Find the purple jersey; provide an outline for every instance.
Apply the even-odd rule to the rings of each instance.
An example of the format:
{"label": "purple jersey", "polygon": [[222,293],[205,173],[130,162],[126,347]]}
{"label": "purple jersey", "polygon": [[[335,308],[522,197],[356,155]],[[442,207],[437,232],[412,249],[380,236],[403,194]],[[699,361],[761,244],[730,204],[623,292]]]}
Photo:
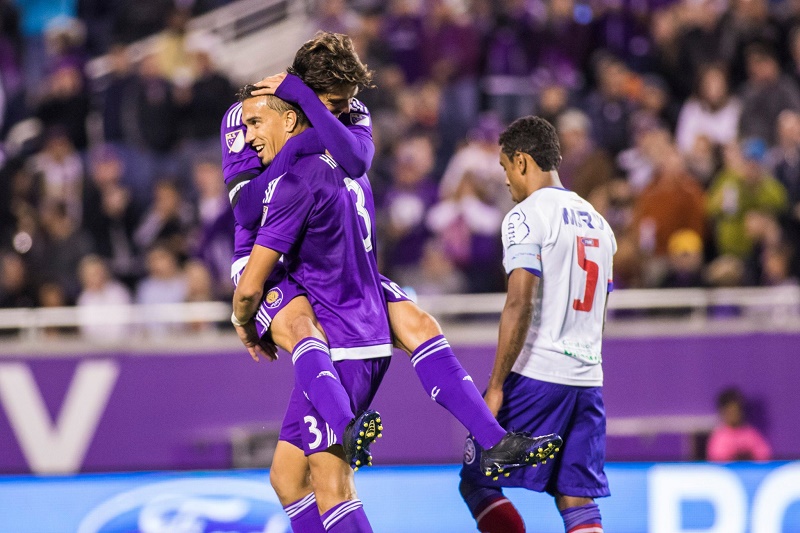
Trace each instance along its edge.
{"label": "purple jersey", "polygon": [[[333,360],[373,358],[391,355],[391,338],[386,307],[375,255],[374,210],[372,190],[367,176],[351,179],[330,156],[323,154],[302,156],[288,172],[269,181],[263,198],[262,223],[255,243],[284,254],[286,265],[293,279],[307,290],[309,299],[318,318],[326,330]],[[312,130],[308,130],[295,137],[300,139]]]}
{"label": "purple jersey", "polygon": [[[248,256],[251,252],[257,230],[261,221],[264,195],[268,182],[287,171],[290,166],[299,156],[326,151],[318,137],[321,130],[316,127],[304,133],[302,144],[297,137],[289,140],[263,174],[264,168],[255,150],[245,142],[246,128],[242,123],[242,103],[234,103],[225,114],[221,126],[222,166],[223,174],[236,220],[234,242],[234,262]],[[371,119],[368,109],[358,100],[352,99],[349,113],[342,114],[338,119],[354,135],[357,145],[372,144],[372,132]],[[326,120],[335,118],[311,92],[313,97],[323,110],[315,110],[320,116],[315,122],[324,128]],[[345,159],[345,153],[340,156],[336,153],[342,143],[332,143],[334,158]],[[304,86],[300,88],[285,84],[298,92],[311,91]],[[323,130],[336,135],[335,127]]]}
{"label": "purple jersey", "polygon": [[302,148],[306,149],[305,153],[321,153],[324,149],[315,134],[304,135],[306,143],[299,142],[296,138],[291,138],[265,171],[255,149],[245,142],[246,127],[241,123],[242,103],[236,103],[225,113],[221,127],[222,165],[224,179],[228,190],[229,198],[236,220],[234,242],[234,262],[250,255],[261,217],[263,195],[268,182],[288,170],[289,164],[297,158]]}

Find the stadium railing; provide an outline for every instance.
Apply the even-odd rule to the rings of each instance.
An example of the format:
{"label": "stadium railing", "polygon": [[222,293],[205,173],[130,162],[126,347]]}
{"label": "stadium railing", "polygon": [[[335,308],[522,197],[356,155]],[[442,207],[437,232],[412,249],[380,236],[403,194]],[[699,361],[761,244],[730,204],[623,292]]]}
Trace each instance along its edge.
{"label": "stadium railing", "polygon": [[[694,333],[760,331],[800,331],[800,286],[763,288],[687,289],[634,289],[614,291],[609,298],[606,334],[610,336],[632,336],[662,334],[690,335]],[[228,302],[195,302],[149,305],[0,309],[0,333],[5,333],[5,338],[28,341],[40,339],[46,330],[105,325],[131,325],[131,336],[147,337],[147,328],[138,326],[157,324],[193,325],[218,325],[222,327],[206,327],[204,337],[215,336],[226,337],[233,334],[232,328],[226,327],[232,310]],[[429,296],[419,296],[418,303],[439,320],[450,338],[457,342],[496,342],[497,321],[506,299],[503,293]]]}

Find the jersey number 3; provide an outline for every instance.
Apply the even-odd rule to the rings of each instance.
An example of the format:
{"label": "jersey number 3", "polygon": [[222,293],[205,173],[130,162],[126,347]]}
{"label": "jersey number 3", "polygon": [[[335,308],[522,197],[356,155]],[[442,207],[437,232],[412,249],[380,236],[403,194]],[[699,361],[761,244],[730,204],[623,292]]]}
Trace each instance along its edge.
{"label": "jersey number 3", "polygon": [[580,311],[588,312],[592,310],[599,274],[599,268],[598,264],[586,258],[586,247],[599,247],[599,240],[594,238],[580,237],[577,237],[577,249],[578,253],[577,258],[578,266],[586,272],[586,278],[585,289],[582,300],[576,299],[573,300],[573,310]]}
{"label": "jersey number 3", "polygon": [[364,221],[366,232],[366,236],[363,240],[365,251],[370,252],[372,249],[371,232],[372,226],[370,217],[365,205],[365,195],[360,185],[354,180],[350,178],[345,178],[345,184],[348,190],[355,193],[355,201],[357,213]]}

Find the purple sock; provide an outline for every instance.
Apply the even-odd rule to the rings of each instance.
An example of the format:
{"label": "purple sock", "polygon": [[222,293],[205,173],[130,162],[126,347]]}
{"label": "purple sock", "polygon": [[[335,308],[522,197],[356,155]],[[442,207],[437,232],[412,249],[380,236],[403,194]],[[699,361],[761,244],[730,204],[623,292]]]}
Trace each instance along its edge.
{"label": "purple sock", "polygon": [[305,393],[311,403],[331,429],[340,443],[347,424],[354,418],[350,403],[350,399],[342,384],[330,358],[330,353],[326,344],[315,338],[309,337],[300,341],[296,346],[292,354],[292,359],[295,369],[295,378],[297,386]]}
{"label": "purple sock", "polygon": [[444,407],[460,421],[472,434],[480,445],[485,449],[492,447],[504,437],[506,432],[492,415],[470,377],[458,361],[445,337],[440,335],[429,340],[418,347],[412,355],[411,361],[423,386],[432,399]]}
{"label": "purple sock", "polygon": [[305,497],[284,507],[284,510],[290,519],[293,532],[312,533],[324,533],[325,529],[322,523],[316,503],[315,495],[313,492]]}
{"label": "purple sock", "polygon": [[326,532],[345,533],[374,533],[364,511],[360,500],[356,499],[343,502],[335,506],[322,514],[321,518]]}
{"label": "purple sock", "polygon": [[564,522],[566,533],[603,533],[601,517],[597,503],[591,503],[577,507],[570,507],[560,512]]}

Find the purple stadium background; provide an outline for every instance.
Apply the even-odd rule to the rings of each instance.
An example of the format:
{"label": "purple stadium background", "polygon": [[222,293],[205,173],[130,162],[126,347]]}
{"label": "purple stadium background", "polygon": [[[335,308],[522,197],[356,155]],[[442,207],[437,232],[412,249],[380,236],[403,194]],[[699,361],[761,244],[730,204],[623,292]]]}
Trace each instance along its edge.
{"label": "purple stadium background", "polygon": [[[216,353],[174,354],[120,352],[84,356],[5,356],[0,363],[0,369],[20,362],[29,367],[54,425],[78,364],[93,360],[114,361],[119,373],[82,462],[81,471],[223,468],[232,467],[230,437],[235,428],[278,428],[293,379],[288,357],[272,364],[255,364],[239,349]],[[759,420],[778,458],[800,458],[800,425],[796,424],[800,401],[797,391],[797,377],[800,373],[800,334],[752,334],[744,335],[671,338],[608,339],[604,344],[605,402],[609,418],[663,415],[712,415],[718,390],[730,385],[738,385],[759,406]],[[443,463],[459,461],[465,430],[423,392],[406,356],[397,353],[374,405],[384,414],[385,436],[374,448],[376,461],[382,464]],[[677,436],[610,438],[608,460],[685,459]],[[31,471],[9,421],[7,406],[0,410],[0,473],[23,473]],[[480,388],[486,383],[493,355],[493,346],[456,346],[456,352]],[[432,436],[422,446],[417,437],[422,430]]]}

